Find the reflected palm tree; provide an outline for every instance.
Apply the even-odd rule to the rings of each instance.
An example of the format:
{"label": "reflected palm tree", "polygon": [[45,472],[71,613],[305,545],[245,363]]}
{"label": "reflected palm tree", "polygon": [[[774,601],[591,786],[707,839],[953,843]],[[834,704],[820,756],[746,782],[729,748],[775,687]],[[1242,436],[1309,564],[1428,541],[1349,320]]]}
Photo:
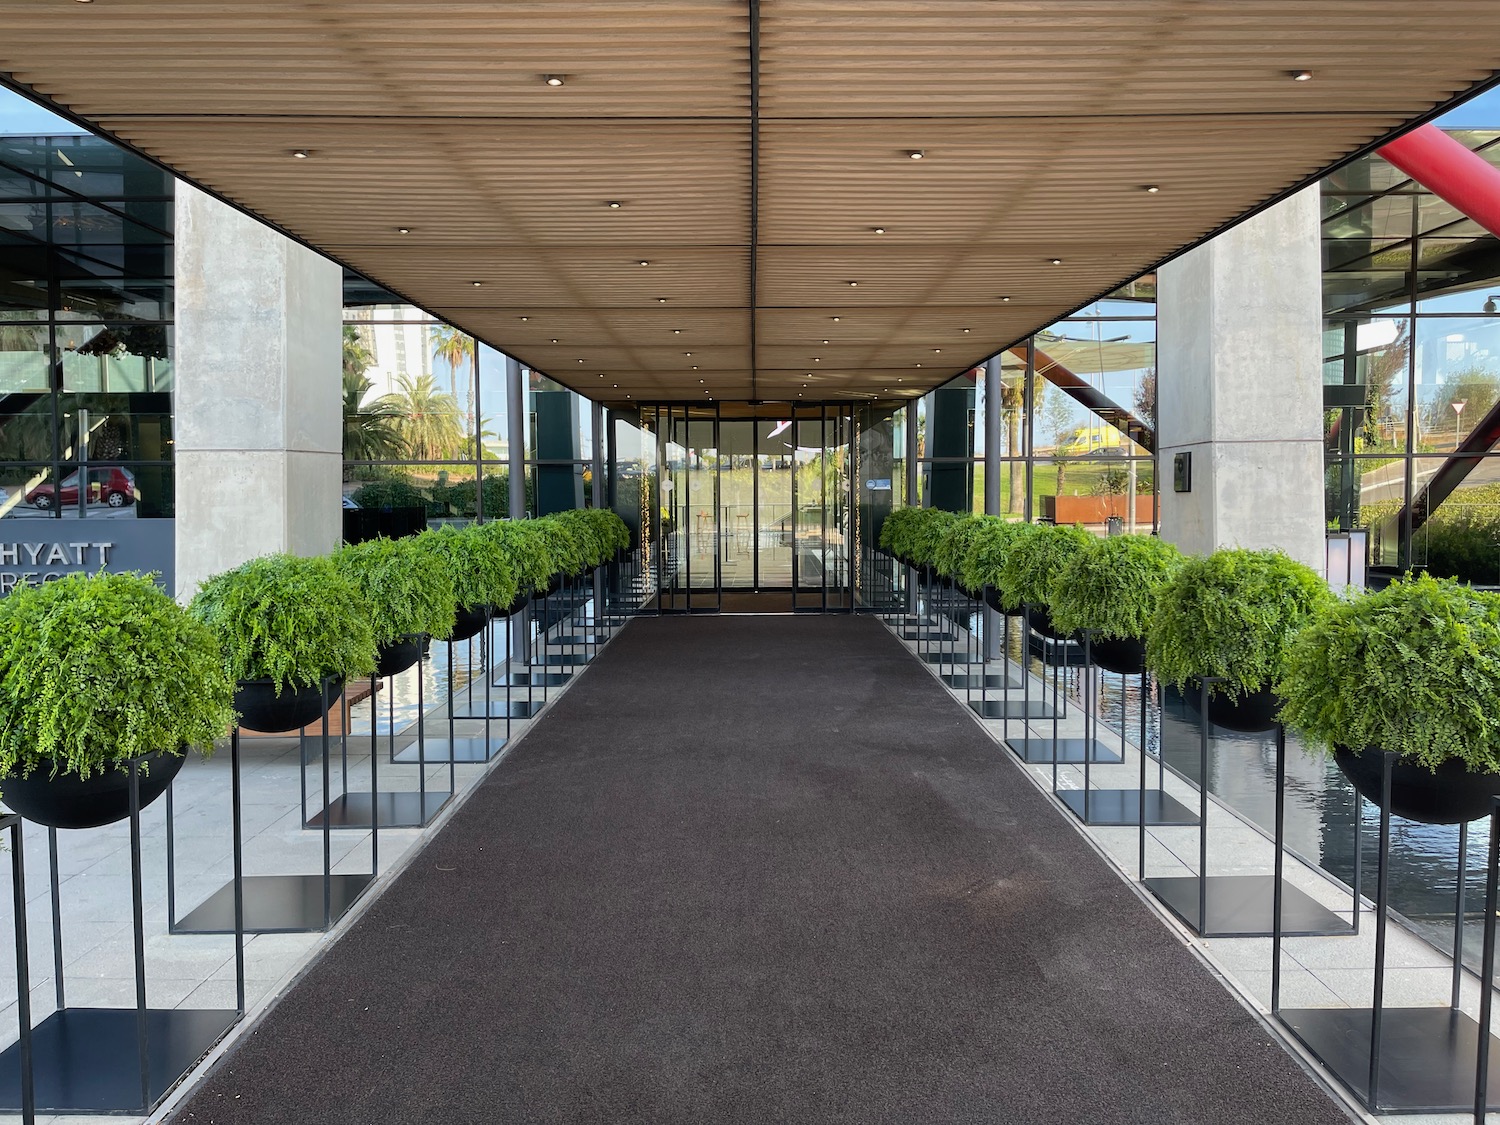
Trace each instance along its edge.
{"label": "reflected palm tree", "polygon": [[402,435],[400,409],[390,396],[381,396],[369,402],[364,400],[373,388],[372,382],[363,375],[346,369],[343,374],[343,457],[347,461],[401,460],[407,455],[407,444]]}
{"label": "reflected palm tree", "polygon": [[438,390],[433,375],[425,374],[415,378],[404,374],[397,377],[397,392],[385,398],[393,408],[400,434],[405,443],[408,457],[419,460],[440,460],[453,457],[464,438],[458,407],[452,395]]}
{"label": "reflected palm tree", "polygon": [[[448,325],[438,325],[431,328],[432,356],[433,360],[441,360],[448,365],[450,378],[450,396],[457,402],[456,386],[458,371],[467,368],[472,371],[475,348],[475,339]],[[465,416],[470,417],[469,404],[474,401],[470,381],[466,379]]]}

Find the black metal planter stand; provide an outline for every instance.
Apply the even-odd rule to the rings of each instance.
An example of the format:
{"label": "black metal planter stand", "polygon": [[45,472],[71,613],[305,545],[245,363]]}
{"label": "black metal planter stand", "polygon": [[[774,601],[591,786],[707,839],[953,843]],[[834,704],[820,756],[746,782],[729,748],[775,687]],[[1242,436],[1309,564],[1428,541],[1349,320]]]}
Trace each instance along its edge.
{"label": "black metal planter stand", "polygon": [[[1375,948],[1372,1001],[1370,1008],[1281,1008],[1281,946],[1284,933],[1280,909],[1274,914],[1271,1006],[1273,1014],[1365,1108],[1373,1113],[1472,1112],[1475,1125],[1483,1125],[1487,1110],[1500,1108],[1488,1088],[1489,1075],[1500,1070],[1500,1042],[1491,1035],[1496,937],[1496,913],[1500,906],[1497,879],[1500,874],[1500,797],[1491,803],[1478,1022],[1459,1009],[1463,973],[1463,930],[1468,825],[1461,826],[1455,910],[1456,929],[1449,1005],[1393,1008],[1384,1003],[1388,924],[1392,770],[1398,755],[1383,754],[1375,908]],[[1356,792],[1356,821],[1364,801]],[[1281,876],[1279,852],[1276,876]]]}
{"label": "black metal planter stand", "polygon": [[146,1114],[245,1015],[243,927],[235,927],[237,1005],[235,1009],[160,1009],[147,1006],[139,771],[134,761],[129,764],[130,794],[129,837],[135,991],[134,1008],[69,1007],[66,1002],[55,829],[49,831],[56,1009],[33,1027],[26,929],[23,839],[18,817],[3,826],[10,827],[17,952],[19,1041],[0,1053],[0,1111],[21,1113],[27,1122],[35,1121],[35,1114]]}
{"label": "black metal planter stand", "polygon": [[[330,797],[329,745],[325,734],[323,748],[323,808],[309,817],[306,813],[306,755],[302,755],[304,828],[325,830],[372,830],[372,853],[381,828],[424,828],[456,793],[456,776],[454,763],[450,754],[447,790],[428,791],[427,766],[432,763],[426,755],[424,679],[420,657],[415,667],[417,681],[416,764],[418,768],[418,789],[414,791],[380,791],[376,763],[380,755],[376,709],[378,705],[375,689],[377,677],[371,676],[371,788],[368,793],[349,790],[347,735],[341,739],[342,791],[338,797]],[[392,676],[392,689],[388,693],[390,713],[386,742],[395,761],[394,680]],[[420,647],[425,638],[417,638]],[[372,871],[379,870],[372,862]]]}
{"label": "black metal planter stand", "polygon": [[[241,800],[241,742],[238,727],[230,733],[233,879],[181,918],[176,918],[175,857],[172,789],[166,793],[168,933],[221,934],[241,929],[247,933],[309,933],[326,931],[344,915],[376,877],[378,869],[378,839],[372,834],[370,872],[333,873],[331,840],[325,825],[321,874],[243,874],[243,818]],[[332,693],[332,680],[325,677],[320,686],[322,697],[321,743],[325,802],[330,788],[331,749],[328,713],[336,699]],[[306,805],[305,735],[298,733],[303,785],[302,804]]]}
{"label": "black metal planter stand", "polygon": [[[407,764],[415,762],[480,764],[492,760],[508,743],[511,733],[511,719],[514,706],[526,707],[526,702],[513,703],[510,682],[504,682],[505,696],[504,700],[494,700],[490,663],[490,627],[498,614],[492,614],[482,630],[470,639],[466,656],[468,703],[467,708],[460,712],[455,685],[454,640],[445,641],[447,652],[447,718],[448,734],[446,740],[425,740],[419,724],[419,740],[391,754],[393,762]],[[456,721],[483,719],[484,729],[482,736],[458,736]],[[492,719],[504,717],[506,721],[504,738],[495,739],[491,727]],[[474,676],[472,660],[475,640],[479,642],[479,662],[478,677]],[[510,649],[511,614],[505,613],[506,653]],[[475,686],[482,679],[484,694],[483,702],[474,700]],[[516,717],[531,717],[529,711]]]}
{"label": "black metal planter stand", "polygon": [[[1209,875],[1208,836],[1210,724],[1207,718],[1210,684],[1223,681],[1209,676],[1201,682],[1198,838],[1198,872],[1183,876],[1145,877],[1143,859],[1142,884],[1188,927],[1201,937],[1272,937],[1278,915],[1283,935],[1308,936],[1345,935],[1357,932],[1360,890],[1356,878],[1347,920],[1281,878],[1281,857],[1285,846],[1283,809],[1285,798],[1286,756],[1285,730],[1279,723],[1275,728],[1275,817],[1273,874]],[[1142,824],[1141,855],[1145,850],[1145,830]]]}
{"label": "black metal planter stand", "polygon": [[[1009,720],[1049,719],[1055,714],[1044,698],[1032,700],[1030,696],[1028,670],[1024,643],[1018,680],[1010,675],[1010,615],[1002,615],[1002,669],[1000,675],[989,673],[987,663],[982,663],[980,676],[968,678],[966,700],[971,709],[983,719],[1004,720],[1004,741],[1014,752],[1016,740],[1012,740],[1009,733]],[[1011,698],[1012,688],[1021,688],[1022,698],[1018,701]],[[985,601],[981,596],[977,615],[983,620]],[[999,699],[991,699],[990,692],[997,689],[1002,693]],[[1019,742],[1033,741],[1029,735],[1023,735]],[[972,688],[979,687],[979,698],[974,698]]]}
{"label": "black metal planter stand", "polygon": [[[1053,765],[1053,789],[1057,789],[1058,765],[1081,762],[1116,763],[1122,759],[1120,753],[1097,739],[1059,735],[1059,723],[1067,711],[1066,692],[1061,689],[1061,679],[1068,662],[1062,642],[1033,632],[1030,606],[1022,605],[1020,647],[1023,695],[1020,712],[1007,715],[1005,741],[1008,748],[1027,764]],[[1042,688],[1039,700],[1034,705],[1031,696],[1030,657],[1033,634],[1041,638]],[[1051,736],[1035,736],[1027,725],[1027,719],[1051,719]],[[1010,737],[1008,721],[1011,717],[1022,720],[1020,737]],[[1051,703],[1047,701],[1047,671],[1051,669]],[[1009,622],[1007,617],[1007,647]]]}
{"label": "black metal planter stand", "polygon": [[[1192,826],[1201,823],[1198,815],[1164,791],[1162,775],[1154,787],[1149,786],[1146,767],[1148,752],[1143,735],[1140,748],[1142,767],[1139,785],[1134,788],[1092,788],[1091,768],[1094,755],[1082,755],[1083,785],[1081,789],[1058,789],[1058,768],[1054,763],[1053,792],[1066,808],[1088,826]],[[1082,630],[1083,664],[1081,670],[1083,703],[1081,708],[1085,725],[1084,744],[1096,745],[1094,732],[1098,721],[1094,708],[1092,646],[1093,630]],[[1143,671],[1141,699],[1143,731],[1145,727],[1144,715],[1147,699]],[[1160,770],[1165,768],[1158,758]]]}

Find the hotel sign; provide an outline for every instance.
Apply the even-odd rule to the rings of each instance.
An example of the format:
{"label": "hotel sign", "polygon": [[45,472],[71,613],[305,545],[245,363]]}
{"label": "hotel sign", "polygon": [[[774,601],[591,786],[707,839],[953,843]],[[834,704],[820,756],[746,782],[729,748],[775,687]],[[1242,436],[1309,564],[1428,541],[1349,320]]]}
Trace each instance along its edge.
{"label": "hotel sign", "polygon": [[95,520],[37,519],[0,519],[0,594],[7,593],[19,582],[40,583],[78,572],[119,571],[157,572],[159,585],[172,592],[175,543],[175,521],[170,519],[99,519]]}

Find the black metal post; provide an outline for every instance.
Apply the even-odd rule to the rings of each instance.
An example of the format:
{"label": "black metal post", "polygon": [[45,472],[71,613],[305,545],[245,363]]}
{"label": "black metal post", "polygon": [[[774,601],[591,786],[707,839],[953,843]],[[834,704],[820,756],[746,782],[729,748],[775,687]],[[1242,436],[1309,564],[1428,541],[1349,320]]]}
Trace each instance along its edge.
{"label": "black metal post", "polygon": [[1382,768],[1377,886],[1375,959],[1373,985],[1371,1035],[1367,1092],[1367,1105],[1373,1113],[1377,1109],[1383,1014],[1383,1002],[1387,927],[1389,850],[1390,844],[1390,811],[1393,768],[1397,755],[1386,751],[1382,756]]}
{"label": "black metal post", "polygon": [[[30,989],[28,925],[24,865],[23,822],[20,817],[13,815],[9,824],[13,894],[15,918],[15,945],[18,989],[17,1010],[19,1041],[20,1084],[23,1125],[35,1125],[36,1118]],[[53,903],[56,910],[57,898],[54,893]],[[59,993],[61,986],[59,973]]]}
{"label": "black metal post", "polygon": [[[1280,1011],[1281,951],[1283,932],[1283,887],[1284,865],[1286,747],[1285,728],[1279,721],[1275,727],[1276,779],[1274,821],[1274,836],[1272,929],[1271,1010],[1274,1016]],[[1206,725],[1206,711],[1203,717]]]}
{"label": "black metal post", "polygon": [[135,969],[137,1046],[142,1113],[149,1112],[151,1104],[144,937],[142,855],[140,815],[139,768],[137,760],[131,759],[128,764],[129,796],[129,818],[134,965]]}
{"label": "black metal post", "polygon": [[[242,840],[243,830],[240,743],[238,724],[231,731],[230,745],[231,765],[232,852],[236,980],[236,1014],[242,1017],[246,1010],[245,979],[245,921]],[[168,796],[172,792],[169,785]]]}

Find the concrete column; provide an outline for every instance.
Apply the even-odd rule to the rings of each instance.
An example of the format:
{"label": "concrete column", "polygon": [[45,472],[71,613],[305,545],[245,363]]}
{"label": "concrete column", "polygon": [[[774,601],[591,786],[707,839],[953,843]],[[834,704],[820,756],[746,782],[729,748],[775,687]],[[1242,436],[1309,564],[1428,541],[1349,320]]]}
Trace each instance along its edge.
{"label": "concrete column", "polygon": [[278,551],[308,556],[328,553],[341,543],[342,418],[341,361],[342,272],[339,266],[180,181],[176,189],[175,251],[176,345],[175,357],[176,593],[180,600],[191,598],[202,580],[255,556]]}
{"label": "concrete column", "polygon": [[[1325,565],[1322,424],[1321,267],[1318,187],[1313,186],[1172,262],[1158,271],[1158,454],[1162,536],[1190,553],[1206,553],[1221,547],[1278,548],[1322,573]],[[1191,453],[1191,492],[1177,493],[1173,486],[1174,457]]]}

